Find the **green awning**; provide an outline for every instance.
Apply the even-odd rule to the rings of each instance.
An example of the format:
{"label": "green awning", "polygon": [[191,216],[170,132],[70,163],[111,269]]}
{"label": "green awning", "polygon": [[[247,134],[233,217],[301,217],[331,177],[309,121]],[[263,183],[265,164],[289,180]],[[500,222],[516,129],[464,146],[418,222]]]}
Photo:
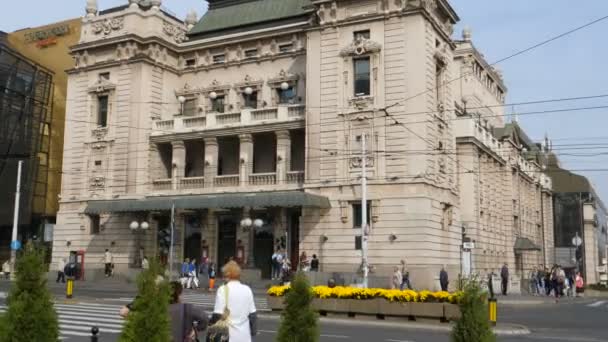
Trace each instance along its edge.
{"label": "green awning", "polygon": [[170,210],[174,203],[176,209],[210,209],[256,207],[299,207],[330,208],[329,200],[325,197],[301,191],[281,191],[276,192],[229,193],[196,195],[151,197],[140,199],[132,199],[93,201],[89,201],[85,210],[85,214],[94,214],[120,212],[137,212]]}
{"label": "green awning", "polygon": [[514,248],[515,251],[539,251],[542,249],[534,243],[534,242],[527,238],[523,237],[517,237],[515,241]]}

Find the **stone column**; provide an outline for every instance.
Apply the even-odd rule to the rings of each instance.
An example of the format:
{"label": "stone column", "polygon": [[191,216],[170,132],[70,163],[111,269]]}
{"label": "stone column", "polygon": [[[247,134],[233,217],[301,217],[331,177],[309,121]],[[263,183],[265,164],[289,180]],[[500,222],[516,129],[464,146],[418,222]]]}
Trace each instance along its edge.
{"label": "stone column", "polygon": [[282,185],[286,184],[287,174],[290,170],[291,154],[291,143],[290,134],[288,130],[275,131],[277,141],[276,148],[276,157],[277,162],[276,166],[277,178],[277,184]]}
{"label": "stone column", "polygon": [[161,158],[159,149],[157,144],[151,143],[149,149],[149,160],[150,180],[152,181],[163,178],[166,178],[163,172],[164,168]]}
{"label": "stone column", "polygon": [[183,141],[173,141],[172,144],[173,151],[172,160],[172,168],[173,190],[178,189],[180,180],[185,176],[186,151],[185,146]]}
{"label": "stone column", "polygon": [[218,264],[217,251],[216,251],[218,232],[216,212],[213,210],[209,209],[206,214],[205,223],[203,227],[204,232],[202,237],[204,241],[203,245],[208,247],[209,256],[209,260],[216,264],[216,271],[219,266]]}
{"label": "stone column", "polygon": [[216,137],[208,137],[204,139],[204,146],[205,150],[204,154],[204,176],[205,188],[209,188],[213,187],[214,183],[214,179],[217,174],[218,165],[218,145]]}
{"label": "stone column", "polygon": [[239,174],[241,186],[249,186],[249,175],[253,173],[253,162],[254,152],[253,139],[251,134],[239,134],[240,146],[240,170]]}

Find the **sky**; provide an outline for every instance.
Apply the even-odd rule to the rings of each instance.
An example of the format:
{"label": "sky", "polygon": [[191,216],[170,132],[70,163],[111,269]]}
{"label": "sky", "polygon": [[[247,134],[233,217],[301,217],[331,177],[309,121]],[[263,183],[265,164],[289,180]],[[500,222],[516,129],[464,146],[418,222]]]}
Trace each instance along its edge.
{"label": "sky", "polygon": [[[608,45],[605,38],[608,27],[608,19],[495,65],[502,70],[508,90],[507,104],[518,104],[507,108],[507,113],[518,112],[518,120],[532,139],[541,140],[547,134],[553,143],[554,152],[559,156],[563,166],[589,177],[604,201],[608,203],[608,97],[583,100],[524,105],[518,103],[531,101],[602,95],[608,94]],[[495,62],[538,43],[608,15],[608,0],[573,1],[569,0],[449,0],[461,19],[454,35],[458,39],[464,24],[472,29],[473,42],[491,64]],[[0,30],[10,32],[21,28],[38,26],[84,15],[85,0],[30,0],[6,1],[0,14]],[[163,0],[163,5],[182,19],[192,8],[201,16],[207,7],[204,0]],[[126,4],[128,0],[97,0],[100,9]],[[555,111],[544,114],[529,114],[540,111]],[[591,110],[585,108],[603,106],[607,107]]]}

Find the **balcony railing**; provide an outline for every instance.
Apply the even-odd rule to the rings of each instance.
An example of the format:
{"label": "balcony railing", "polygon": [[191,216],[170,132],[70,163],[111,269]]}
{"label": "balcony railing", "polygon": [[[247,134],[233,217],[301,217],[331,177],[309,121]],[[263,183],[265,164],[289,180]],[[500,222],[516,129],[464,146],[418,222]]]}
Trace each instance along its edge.
{"label": "balcony railing", "polygon": [[239,175],[224,175],[220,176],[216,176],[214,180],[214,186],[219,187],[235,187],[239,185]]}
{"label": "balcony railing", "polygon": [[286,178],[288,184],[303,184],[304,182],[304,171],[289,171]]}
{"label": "balcony railing", "polygon": [[275,120],[278,116],[278,112],[277,108],[271,108],[267,109],[263,109],[255,110],[251,112],[251,119],[254,121]]}
{"label": "balcony railing", "polygon": [[249,185],[272,185],[276,184],[277,177],[276,176],[276,172],[271,172],[273,173],[263,173],[251,174],[249,177]]}
{"label": "balcony railing", "polygon": [[187,178],[182,178],[180,181],[180,189],[200,189],[204,188],[204,177],[189,177]]}
{"label": "balcony railing", "polygon": [[157,191],[170,190],[172,189],[172,179],[170,178],[168,179],[159,179],[155,180],[152,182],[153,186],[153,190]]}
{"label": "balcony railing", "polygon": [[246,108],[239,112],[220,113],[208,111],[205,116],[177,116],[173,119],[169,120],[154,121],[154,135],[163,135],[175,133],[186,130],[191,131],[194,129],[216,129],[228,125],[257,125],[263,122],[277,122],[299,120],[304,118],[305,112],[305,105],[281,105],[276,107],[257,109]]}

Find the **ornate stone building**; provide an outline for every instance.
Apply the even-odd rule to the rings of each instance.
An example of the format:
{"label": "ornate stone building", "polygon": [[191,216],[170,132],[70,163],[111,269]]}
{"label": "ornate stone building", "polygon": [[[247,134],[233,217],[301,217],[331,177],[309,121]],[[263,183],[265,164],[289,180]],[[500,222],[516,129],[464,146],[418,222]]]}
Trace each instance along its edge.
{"label": "ornate stone building", "polygon": [[[432,287],[441,266],[445,264],[454,279],[461,270],[461,205],[463,186],[456,134],[460,128],[453,106],[462,104],[463,93],[450,80],[459,76],[464,64],[455,59],[461,43],[450,39],[458,17],[446,0],[209,0],[209,10],[199,21],[193,12],[182,22],[161,8],[161,1],[129,1],[129,5],[98,12],[95,1],[88,1],[81,40],[72,50],[76,65],[69,72],[69,97],[83,100],[68,105],[64,170],[79,170],[64,179],[54,254],[55,259],[74,249],[85,249],[95,261],[107,247],[114,251],[118,271],[125,272],[137,265],[142,253],[168,255],[167,233],[171,223],[171,210],[175,208],[175,259],[208,257],[219,264],[231,256],[268,277],[271,252],[278,246],[286,248],[295,264],[301,252],[320,257],[322,271],[356,275],[361,264],[361,246],[367,243],[377,285],[384,286],[391,268],[404,259],[417,287]],[[368,187],[368,219],[365,237],[361,237],[361,173],[365,164]],[[486,262],[479,269],[495,267],[499,259],[514,263],[512,230],[507,230],[500,249],[505,257]],[[512,178],[504,176],[501,183],[506,190]],[[511,199],[494,200],[512,208]],[[514,146],[512,154],[516,161],[521,150]],[[533,168],[529,162],[522,160],[518,167]],[[497,90],[493,97],[504,100]],[[101,267],[93,262],[88,269]]]}

